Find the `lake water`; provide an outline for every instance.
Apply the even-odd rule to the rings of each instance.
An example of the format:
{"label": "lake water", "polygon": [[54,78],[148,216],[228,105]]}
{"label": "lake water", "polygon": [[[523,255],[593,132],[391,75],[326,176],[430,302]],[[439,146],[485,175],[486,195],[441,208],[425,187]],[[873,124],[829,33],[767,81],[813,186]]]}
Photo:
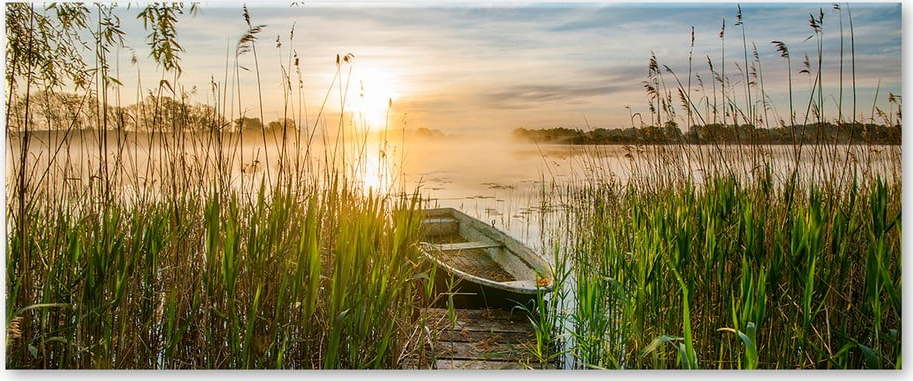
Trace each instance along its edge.
{"label": "lake water", "polygon": [[[394,193],[419,189],[429,206],[454,207],[510,233],[536,249],[541,249],[541,231],[561,222],[550,216],[563,211],[564,206],[550,197],[541,197],[553,187],[575,186],[594,182],[627,181],[635,172],[649,172],[650,168],[683,168],[697,184],[713,166],[749,177],[760,163],[753,162],[750,157],[764,157],[774,169],[774,179],[782,180],[790,171],[796,151],[792,146],[737,147],[693,146],[685,150],[675,146],[648,147],[541,145],[514,142],[504,137],[465,139],[368,139],[336,145],[332,139],[314,138],[308,150],[305,138],[286,139],[284,171],[303,171],[303,161],[311,162],[313,167],[338,167],[367,190]],[[278,158],[284,149],[273,137],[253,134],[223,136],[221,155],[216,154],[217,141],[207,134],[186,134],[182,140],[169,135],[137,133],[99,135],[96,131],[80,132],[39,132],[33,135],[28,151],[30,180],[41,178],[56,152],[56,158],[44,178],[45,183],[62,184],[77,189],[97,179],[99,157],[107,156],[109,176],[118,177],[124,194],[129,195],[160,184],[164,178],[183,177],[187,182],[205,181],[207,171],[222,170],[236,187],[248,187],[279,172]],[[865,175],[900,176],[900,146],[840,146],[827,149],[808,145],[801,149],[800,173],[809,179],[825,177],[835,170],[857,169]],[[13,182],[21,139],[10,134],[7,158],[8,188]],[[751,150],[761,150],[760,155],[752,155]]]}

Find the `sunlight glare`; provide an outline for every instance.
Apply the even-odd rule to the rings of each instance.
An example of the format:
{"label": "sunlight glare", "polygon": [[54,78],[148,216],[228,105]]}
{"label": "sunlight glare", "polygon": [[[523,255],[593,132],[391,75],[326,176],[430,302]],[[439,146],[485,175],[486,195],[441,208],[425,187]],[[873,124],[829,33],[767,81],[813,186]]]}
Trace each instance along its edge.
{"label": "sunlight glare", "polygon": [[389,71],[376,68],[363,68],[356,76],[359,85],[357,97],[354,107],[356,113],[360,115],[368,129],[375,130],[386,128],[388,115],[393,101],[395,101],[397,94],[397,83],[393,78]]}

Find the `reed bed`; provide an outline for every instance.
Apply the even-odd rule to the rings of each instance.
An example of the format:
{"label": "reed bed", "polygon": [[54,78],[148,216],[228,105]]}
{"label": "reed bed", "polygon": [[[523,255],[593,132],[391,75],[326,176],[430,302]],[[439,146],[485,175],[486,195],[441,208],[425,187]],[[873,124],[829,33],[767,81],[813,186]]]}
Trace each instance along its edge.
{"label": "reed bed", "polygon": [[[434,300],[433,270],[420,260],[415,244],[421,234],[420,195],[393,186],[369,187],[363,180],[366,169],[375,166],[367,153],[367,127],[345,111],[354,54],[336,56],[336,72],[314,120],[307,118],[297,54],[292,31],[277,39],[285,117],[270,129],[264,126],[257,39],[264,28],[245,7],[241,14],[247,26],[232,55],[229,49],[222,79],[213,78],[204,108],[189,107],[189,90],[183,88],[175,23],[194,12],[179,5],[147,5],[139,15],[149,28],[159,81],[130,107],[121,107],[121,70],[110,63],[124,43],[113,6],[69,3],[40,8],[27,4],[7,4],[7,127],[8,141],[6,278],[7,364],[8,368],[393,368],[423,346],[430,333],[416,311]],[[710,59],[704,76],[694,71],[690,54],[686,80],[651,55],[646,82],[650,114],[636,114],[654,130],[679,124],[735,130],[738,144],[629,146],[631,177],[619,182],[593,154],[580,167],[590,169],[585,181],[543,187],[541,211],[562,203],[561,231],[545,242],[555,263],[556,289],[533,309],[537,358],[573,368],[886,368],[901,366],[901,185],[898,150],[890,150],[888,171],[872,171],[869,165],[883,148],[865,143],[865,136],[788,146],[788,166],[776,166],[771,147],[751,143],[758,128],[801,125],[802,131],[868,124],[900,125],[900,96],[889,95],[898,112],[873,107],[868,119],[857,112],[852,14],[838,6],[842,47],[844,14],[849,25],[852,108],[844,106],[844,55],[840,53],[840,93],[836,112],[826,119],[822,75],[823,10],[808,21],[818,56],[802,63],[811,89],[794,95],[809,102],[795,105],[789,46],[776,40],[773,45],[788,70],[789,115],[778,114],[764,85],[761,52],[747,40],[741,8],[735,19],[743,55],[736,74],[726,72],[725,55]],[[240,85],[242,67],[257,78],[260,125],[252,129]],[[341,117],[329,122],[323,106],[338,91]],[[726,47],[726,27],[720,29],[721,51]],[[95,62],[83,60],[86,48]],[[383,147],[375,157],[390,157]]]}
{"label": "reed bed", "polygon": [[721,175],[701,187],[690,185],[647,191],[634,186],[592,186],[572,192],[579,223],[566,260],[572,264],[565,286],[573,290],[565,315],[572,366],[614,368],[889,368],[901,365],[901,310],[900,184],[876,180],[851,185],[844,193],[829,193],[812,184],[800,189],[774,185],[768,176],[748,183]]}
{"label": "reed bed", "polygon": [[[13,236],[8,243],[8,275],[10,295],[7,365],[13,368],[362,368],[395,367],[403,358],[413,327],[413,307],[420,304],[414,275],[420,272],[415,245],[420,224],[415,202],[391,206],[378,197],[367,197],[340,184],[305,195],[287,191],[259,193],[256,199],[247,202],[236,193],[209,193],[138,204],[81,205],[66,213],[39,205],[31,209],[26,240]],[[404,212],[391,219],[392,206]]]}
{"label": "reed bed", "polygon": [[[149,41],[162,78],[156,87],[138,92],[135,105],[122,108],[118,72],[109,63],[123,45],[114,6],[71,3],[41,7],[31,4],[8,4],[7,37],[16,44],[9,51],[7,127],[8,142],[6,276],[7,368],[117,368],[121,369],[220,368],[396,368],[421,345],[425,333],[416,309],[429,304],[430,289],[419,275],[429,271],[416,250],[421,224],[418,193],[393,193],[394,183],[381,186],[360,182],[369,163],[366,144],[355,135],[317,151],[315,137],[327,140],[327,117],[308,120],[301,94],[297,52],[289,48],[287,64],[282,63],[285,119],[270,127],[246,128],[239,72],[244,59],[256,59],[257,27],[246,7],[240,13],[248,26],[221,81],[212,80],[207,106],[189,104],[190,91],[180,86],[180,50],[174,25],[194,11],[179,4],[149,5],[138,14],[157,37]],[[344,86],[353,57],[337,58],[337,74],[329,90]],[[342,100],[339,127],[359,133],[368,127],[346,116]],[[95,62],[83,62],[82,48],[94,53]],[[297,71],[298,90],[291,84]]]}
{"label": "reed bed", "polygon": [[[762,56],[756,47],[747,48],[742,10],[738,7],[735,26],[741,30],[742,86],[725,74],[725,54],[718,61],[707,56],[707,72],[694,71],[689,57],[687,79],[683,79],[651,54],[646,87],[652,126],[686,124],[695,128],[725,124],[739,142],[716,142],[708,135],[706,144],[631,145],[628,149],[630,178],[619,179],[604,171],[598,154],[584,160],[586,181],[543,189],[543,200],[568,207],[564,229],[549,236],[560,268],[558,294],[547,306],[548,325],[543,333],[561,343],[544,354],[562,361],[567,368],[683,369],[832,368],[900,368],[902,364],[902,284],[900,147],[875,146],[862,135],[848,141],[823,132],[808,136],[816,144],[794,144],[784,149],[753,143],[757,130],[766,126],[847,128],[881,119],[886,125],[900,126],[900,114],[880,112],[874,105],[869,117],[857,113],[854,55],[850,55],[852,107],[844,106],[844,55],[841,47],[838,98],[833,110],[823,104],[822,42],[824,9],[809,16],[810,35],[818,55],[806,60],[800,73],[811,79],[807,105],[794,105],[789,46],[774,40],[775,58],[785,58],[789,72],[789,116],[779,118],[763,85]],[[852,14],[848,6],[834,5],[832,11],[839,13],[841,44],[846,36],[853,48]],[[719,35],[724,50],[726,31],[725,19]],[[712,92],[705,91],[701,75],[712,83]],[[842,28],[844,16],[850,23],[849,35]],[[693,28],[689,54],[694,54]]]}

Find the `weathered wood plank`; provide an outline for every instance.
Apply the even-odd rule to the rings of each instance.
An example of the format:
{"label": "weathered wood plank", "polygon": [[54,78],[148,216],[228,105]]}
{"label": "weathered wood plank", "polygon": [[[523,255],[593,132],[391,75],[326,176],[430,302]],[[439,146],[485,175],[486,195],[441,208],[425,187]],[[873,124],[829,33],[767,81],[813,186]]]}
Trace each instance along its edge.
{"label": "weathered wood plank", "polygon": [[426,368],[422,366],[421,362],[416,356],[411,356],[404,359],[401,364],[401,369],[415,370],[416,369],[423,369]]}
{"label": "weathered wood plank", "polygon": [[458,251],[467,250],[482,249],[495,248],[503,246],[502,244],[493,242],[488,242],[475,241],[471,242],[460,242],[454,243],[436,244],[435,247],[442,251]]}
{"label": "weathered wood plank", "polygon": [[[528,314],[524,311],[517,309],[512,310],[490,309],[454,309],[458,320],[477,320],[481,319],[496,320],[505,320],[519,322],[528,322]],[[428,318],[439,318],[444,317],[449,318],[449,311],[445,308],[427,308],[422,311]]]}
{"label": "weathered wood plank", "polygon": [[444,223],[457,223],[459,222],[455,219],[450,217],[431,217],[423,219],[423,223],[425,224]]}
{"label": "weathered wood plank", "polygon": [[[531,324],[524,314],[520,313],[511,313],[500,314],[494,310],[465,310],[459,309],[455,310],[456,314],[456,322],[452,322],[446,309],[426,309],[425,312],[430,324],[441,330],[448,330],[479,332],[508,333],[521,333],[532,332],[533,329]],[[499,318],[487,318],[486,316],[501,317]]]}
{"label": "weathered wood plank", "polygon": [[527,361],[531,359],[532,355],[525,343],[513,344],[494,342],[438,342],[435,349],[435,354],[437,359],[489,360],[512,361]]}
{"label": "weathered wood plank", "polygon": [[455,234],[459,229],[459,221],[452,218],[425,218],[423,221],[423,228],[426,236],[430,237],[444,235]]}
{"label": "weathered wood plank", "polygon": [[466,243],[455,243],[453,244],[442,244],[444,250],[433,249],[430,251],[434,259],[456,270],[484,279],[496,282],[506,282],[515,281],[516,277],[505,269],[497,262],[493,258],[491,254],[482,249],[474,248],[469,247],[476,244],[461,246]]}
{"label": "weathered wood plank", "polygon": [[496,361],[461,360],[453,360],[445,359],[435,361],[435,368],[442,370],[508,370],[529,369],[524,365],[516,362]]}
{"label": "weathered wood plank", "polygon": [[[437,329],[437,335],[433,344],[427,346],[429,357],[434,359],[434,367],[438,369],[538,369],[544,367],[535,361],[530,349],[535,343],[533,327],[526,312],[519,310],[505,310],[483,309],[479,310],[463,309],[455,309],[456,324],[452,323],[449,310],[441,308],[429,308],[422,310],[422,315],[429,320],[429,324]],[[419,367],[426,367],[432,364],[423,364]]]}
{"label": "weathered wood plank", "polygon": [[510,344],[531,343],[535,340],[534,334],[530,332],[518,333],[520,332],[508,332],[502,333],[444,330],[439,334],[438,341],[443,342],[468,342],[493,341]]}
{"label": "weathered wood plank", "polygon": [[443,320],[438,323],[445,329],[463,331],[505,333],[523,333],[532,331],[530,322],[519,322],[503,320],[482,320],[468,321],[457,319],[456,324],[451,324],[450,320]]}

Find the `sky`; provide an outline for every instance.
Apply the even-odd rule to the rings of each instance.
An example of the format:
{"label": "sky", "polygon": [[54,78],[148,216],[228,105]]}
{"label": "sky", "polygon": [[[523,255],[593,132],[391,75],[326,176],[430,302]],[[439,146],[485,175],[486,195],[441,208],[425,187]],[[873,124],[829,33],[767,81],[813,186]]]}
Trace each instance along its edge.
{"label": "sky", "polygon": [[[343,89],[349,83],[345,109],[359,113],[371,124],[381,124],[387,117],[396,128],[405,121],[409,128],[432,128],[457,133],[508,132],[516,128],[587,127],[619,128],[631,126],[629,111],[647,113],[648,99],[643,87],[651,54],[687,82],[690,29],[695,28],[693,71],[702,75],[709,95],[708,55],[718,70],[722,61],[719,35],[722,19],[726,21],[725,55],[727,75],[739,102],[744,102],[744,79],[734,69],[744,61],[740,27],[736,26],[736,3],[518,4],[493,5],[485,3],[422,7],[414,5],[343,5],[309,2],[292,6],[281,4],[249,4],[252,23],[265,25],[256,43],[264,116],[267,121],[281,117],[285,109],[281,73],[293,48],[299,58],[302,99],[312,120],[324,105],[324,115],[335,115],[340,109],[340,88],[332,87],[337,55],[354,54],[351,65],[343,65]],[[839,87],[840,15],[829,4],[749,3],[741,5],[748,47],[758,45],[766,91],[773,103],[772,113],[788,120],[787,66],[769,41],[782,40],[791,48],[795,104],[804,111],[812,78],[799,72],[804,56],[816,57],[817,46],[808,23],[809,13],[817,14],[823,7],[823,84],[827,106],[836,108]],[[878,105],[887,110],[887,92],[901,95],[901,4],[851,4],[854,33],[858,112],[869,116],[876,86],[880,88]],[[180,17],[177,36],[183,46],[181,84],[185,89],[197,88],[195,101],[212,102],[207,90],[211,79],[223,83],[227,67],[233,67],[235,47],[246,30],[240,4],[202,2],[197,14]],[[122,49],[118,55],[124,94],[135,94],[137,70],[144,86],[155,86],[162,73],[150,57],[142,24],[135,18],[138,8],[118,9],[129,46],[140,61],[137,65],[130,64],[130,50]],[[239,56],[241,89],[241,110],[248,116],[259,116],[258,85],[253,54]],[[844,110],[851,109],[849,21],[844,11]],[[294,24],[294,41],[288,38]]]}

